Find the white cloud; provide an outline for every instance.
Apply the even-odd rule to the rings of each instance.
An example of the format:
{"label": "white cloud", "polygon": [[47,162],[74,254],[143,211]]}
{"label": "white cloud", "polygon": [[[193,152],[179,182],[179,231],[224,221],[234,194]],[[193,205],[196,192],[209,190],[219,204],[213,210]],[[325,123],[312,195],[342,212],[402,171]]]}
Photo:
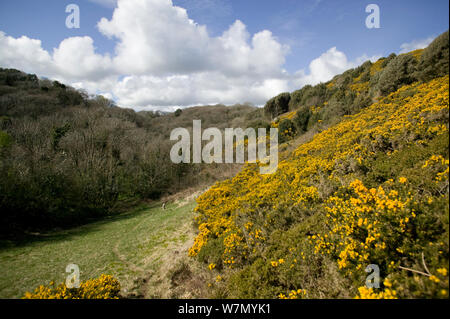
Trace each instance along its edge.
{"label": "white cloud", "polygon": [[400,48],[401,48],[400,52],[398,53],[405,53],[419,49],[422,49],[426,47],[433,41],[435,37],[431,36],[425,39],[417,39],[410,42],[401,44]]}
{"label": "white cloud", "polygon": [[58,69],[60,74],[64,74],[64,77],[74,80],[78,79],[79,80],[87,79],[92,80],[99,80],[104,78],[111,73],[111,58],[107,55],[103,56],[95,53],[95,51],[92,38],[87,36],[83,37],[73,37],[65,39],[61,42],[58,48],[54,49],[53,56],[53,63]]}
{"label": "white cloud", "polygon": [[173,5],[170,0],[129,0],[119,2],[111,20],[104,18],[98,23],[98,30],[108,37],[118,39],[116,50],[117,55],[113,59],[115,68],[123,74],[137,74],[142,75],[149,74],[163,76],[174,74],[187,74],[206,71],[219,71],[225,74],[244,74],[252,73],[260,75],[272,74],[280,70],[280,65],[284,64],[284,54],[288,50],[275,39],[270,31],[264,30],[251,36],[242,22],[238,20],[219,37],[210,37],[207,30],[206,26],[199,25],[189,18],[185,9]]}
{"label": "white cloud", "polygon": [[219,103],[228,104],[232,104],[240,102],[250,101],[258,105],[264,104],[267,99],[281,92],[288,90],[288,83],[287,79],[262,79],[260,82],[248,77],[231,78],[217,72],[207,72],[191,75],[181,75],[164,77],[142,76],[134,76],[126,77],[115,86],[113,94],[119,98],[119,104],[128,105],[137,105],[142,107],[159,106],[184,106],[204,104],[214,104]]}
{"label": "white cloud", "polygon": [[348,60],[345,54],[333,47],[310,63],[308,73],[302,69],[294,74],[288,74],[283,68],[289,47],[280,43],[268,29],[251,35],[243,22],[237,20],[218,37],[210,36],[206,26],[199,25],[189,18],[185,9],[173,5],[172,0],[119,0],[111,19],[102,18],[98,24],[99,31],[116,42],[115,52],[113,56],[97,54],[92,37],[73,37],[65,39],[50,53],[43,49],[39,40],[23,37],[15,39],[0,32],[0,65],[56,79],[91,92],[115,97],[119,105],[140,109],[148,107],[166,109],[181,106],[222,103],[231,104],[248,101],[260,106],[269,98],[283,91],[291,91],[307,84],[314,84],[330,80],[333,76],[361,63],[363,57],[352,62]]}
{"label": "white cloud", "polygon": [[305,74],[304,70],[297,71],[295,82],[299,87],[308,84],[317,84],[321,82],[326,82],[330,80],[335,76],[351,68],[355,68],[368,60],[374,62],[380,58],[380,55],[369,57],[366,55],[356,58],[355,61],[348,61],[346,55],[335,47],[334,46],[320,56],[312,61],[309,66],[309,74]]}
{"label": "white cloud", "polygon": [[328,81],[330,79],[335,75],[341,73],[349,68],[349,63],[345,54],[337,50],[336,47],[331,47],[327,52],[323,53],[320,57],[315,59],[310,63],[309,67],[311,72],[309,76],[311,78],[307,81],[310,83],[315,83]]}
{"label": "white cloud", "polygon": [[5,33],[0,31],[0,65],[4,67],[12,67],[35,73],[44,74],[54,74],[53,66],[51,64],[51,55],[41,47],[41,41],[23,36],[17,39],[6,35]]}

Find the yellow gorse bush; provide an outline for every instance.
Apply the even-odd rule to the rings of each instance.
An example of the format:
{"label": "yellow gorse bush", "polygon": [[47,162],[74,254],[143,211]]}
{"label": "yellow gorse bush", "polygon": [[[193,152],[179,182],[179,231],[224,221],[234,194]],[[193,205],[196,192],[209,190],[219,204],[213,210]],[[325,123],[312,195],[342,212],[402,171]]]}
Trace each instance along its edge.
{"label": "yellow gorse bush", "polygon": [[119,299],[120,285],[119,281],[110,275],[101,274],[101,276],[95,279],[91,279],[81,282],[79,288],[69,288],[63,283],[56,285],[53,281],[47,286],[41,285],[34,290],[34,292],[26,292],[23,299]]}
{"label": "yellow gorse bush", "polygon": [[298,299],[302,298],[306,296],[306,290],[299,289],[297,290],[291,290],[288,295],[286,295],[282,293],[281,292],[278,296],[279,299]]}
{"label": "yellow gorse bush", "polygon": [[[325,235],[317,234],[312,241],[315,245],[315,253],[321,253],[334,254],[338,255],[338,265],[340,269],[348,267],[351,262],[359,269],[370,260],[371,255],[384,250],[388,247],[385,241],[388,239],[392,240],[397,239],[386,235],[382,236],[384,225],[388,223],[391,232],[401,234],[406,231],[407,223],[415,217],[414,209],[408,208],[408,204],[414,201],[414,197],[401,198],[397,190],[392,189],[388,192],[381,186],[377,189],[367,189],[360,180],[355,179],[349,186],[355,195],[347,198],[333,197],[328,198],[329,206],[325,209],[329,212],[327,222],[331,230]],[[395,187],[394,182],[389,182],[389,186]]]}
{"label": "yellow gorse bush", "polygon": [[[275,216],[276,212],[295,208],[322,211],[326,216],[327,231],[310,236],[309,240],[315,253],[329,256],[335,260],[340,271],[349,274],[358,273],[364,275],[364,266],[374,260],[387,265],[395,258],[400,259],[405,255],[412,259],[415,252],[402,244],[406,239],[414,241],[418,205],[433,205],[429,203],[418,203],[416,195],[409,190],[410,181],[405,177],[380,183],[377,188],[369,188],[358,178],[357,169],[365,166],[368,160],[378,152],[393,156],[398,152],[396,145],[422,145],[440,135],[448,135],[448,122],[436,121],[449,111],[449,77],[445,76],[423,84],[415,83],[404,87],[373,104],[358,114],[346,117],[342,122],[318,134],[309,142],[298,147],[291,156],[279,162],[278,170],[273,175],[259,175],[257,164],[248,164],[233,178],[216,184],[198,198],[196,210],[199,233],[189,251],[189,256],[195,256],[212,239],[222,239],[224,246],[222,261],[231,268],[244,264],[252,254],[256,254],[262,250],[269,236],[271,227],[277,222]],[[448,156],[433,155],[419,167],[423,174],[433,175],[436,190],[441,190],[443,196],[448,196]],[[382,293],[360,288],[359,297],[396,297],[394,290],[386,290]],[[342,189],[338,194],[327,194],[327,185],[336,185]],[[272,269],[280,265],[279,260],[267,260]],[[373,71],[381,67],[380,61],[372,65]],[[398,271],[397,264],[389,270]],[[304,256],[295,256],[300,260],[304,260]],[[411,91],[415,94],[403,94]]]}
{"label": "yellow gorse bush", "polygon": [[386,289],[383,291],[377,292],[372,288],[368,288],[364,286],[358,289],[359,293],[360,294],[355,297],[355,299],[397,299],[395,291],[390,289]]}

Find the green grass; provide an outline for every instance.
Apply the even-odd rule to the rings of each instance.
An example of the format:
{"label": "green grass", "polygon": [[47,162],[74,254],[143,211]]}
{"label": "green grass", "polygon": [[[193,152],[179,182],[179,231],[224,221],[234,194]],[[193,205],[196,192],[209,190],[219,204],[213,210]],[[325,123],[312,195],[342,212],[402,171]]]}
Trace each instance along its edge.
{"label": "green grass", "polygon": [[47,284],[51,281],[63,282],[68,274],[64,273],[66,266],[71,263],[77,264],[80,269],[81,280],[97,277],[103,273],[114,275],[120,281],[122,288],[122,294],[129,297],[136,296],[147,297],[142,289],[143,283],[152,281],[151,277],[159,273],[170,266],[173,254],[186,254],[181,250],[189,244],[193,237],[192,224],[194,201],[190,201],[185,205],[178,207],[174,204],[167,205],[166,210],[162,210],[160,204],[144,205],[128,213],[66,231],[37,235],[30,239],[18,243],[2,242],[0,248],[0,265],[1,269],[0,286],[0,298],[21,298],[26,291],[30,291],[41,284]]}

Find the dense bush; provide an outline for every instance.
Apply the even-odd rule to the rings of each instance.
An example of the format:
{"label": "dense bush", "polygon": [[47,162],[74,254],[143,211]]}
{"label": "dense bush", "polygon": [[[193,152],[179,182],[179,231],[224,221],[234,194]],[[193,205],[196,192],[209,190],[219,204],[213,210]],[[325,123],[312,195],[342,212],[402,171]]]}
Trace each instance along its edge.
{"label": "dense bush", "polygon": [[308,106],[308,107],[316,105],[316,106],[321,105],[326,101],[327,97],[327,88],[325,84],[321,83],[315,86],[308,86],[308,85],[301,89],[303,90],[299,104],[300,105],[304,106]]}
{"label": "dense bush", "polygon": [[376,86],[383,96],[396,90],[401,86],[413,83],[416,79],[414,74],[416,69],[417,59],[413,55],[407,54],[402,54],[392,59],[380,73],[378,78]]}
{"label": "dense bush", "polygon": [[293,120],[293,122],[299,133],[303,133],[307,131],[308,125],[309,120],[311,116],[311,112],[309,108],[307,107],[302,107],[297,111],[295,116]]}
{"label": "dense bush", "polygon": [[424,81],[428,81],[436,77],[442,76],[448,73],[449,65],[449,32],[447,31],[438,37],[424,50],[422,54],[417,68],[417,72],[416,76],[419,80]]}
{"label": "dense bush", "polygon": [[38,287],[32,292],[26,292],[23,299],[119,299],[120,287],[120,283],[113,276],[102,274],[100,277],[81,282],[79,288],[68,288],[64,282],[56,286],[54,282],[52,282],[47,286],[42,285]]}
{"label": "dense bush", "polygon": [[181,109],[177,109],[174,113],[174,116],[177,117],[181,115],[182,111]]}
{"label": "dense bush", "polygon": [[283,113],[287,112],[289,109],[290,94],[288,93],[282,93],[266,102],[264,109],[266,115],[272,118],[274,118]]}
{"label": "dense bush", "polygon": [[290,119],[286,118],[281,120],[278,127],[279,129],[279,142],[282,143],[290,139],[297,134],[297,129],[295,125]]}

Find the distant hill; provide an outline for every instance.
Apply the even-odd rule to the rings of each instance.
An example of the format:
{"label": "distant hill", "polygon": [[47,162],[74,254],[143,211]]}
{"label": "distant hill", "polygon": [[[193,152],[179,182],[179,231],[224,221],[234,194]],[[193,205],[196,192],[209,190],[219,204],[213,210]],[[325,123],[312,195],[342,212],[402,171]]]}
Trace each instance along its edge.
{"label": "distant hill", "polygon": [[263,117],[262,109],[245,105],[192,107],[175,113],[153,112],[136,112],[131,109],[116,107],[113,102],[101,96],[90,96],[85,92],[55,81],[44,79],[12,69],[0,69],[0,176],[0,203],[2,236],[20,232],[26,229],[47,229],[53,227],[69,227],[116,212],[121,205],[147,199],[155,199],[191,188],[202,187],[235,174],[242,164],[205,165],[173,164],[168,159],[172,143],[169,139],[170,131],[177,127],[191,128],[193,119],[201,119],[203,127],[219,127],[246,126]]}

